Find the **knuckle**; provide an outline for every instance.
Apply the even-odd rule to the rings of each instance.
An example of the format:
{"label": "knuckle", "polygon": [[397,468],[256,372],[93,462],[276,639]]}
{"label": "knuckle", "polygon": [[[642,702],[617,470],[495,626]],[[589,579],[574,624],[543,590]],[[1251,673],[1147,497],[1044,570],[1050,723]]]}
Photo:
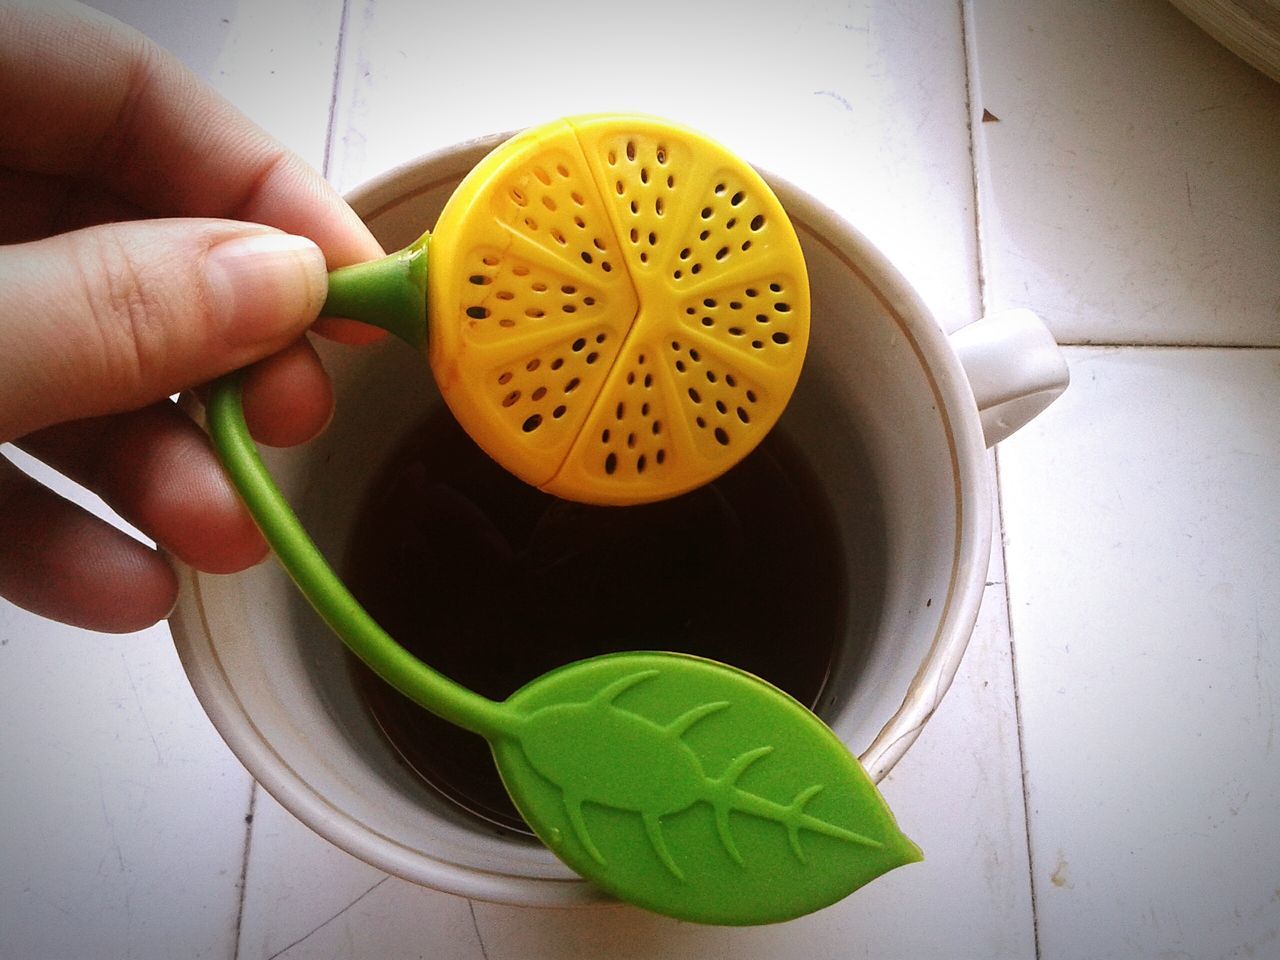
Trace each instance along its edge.
{"label": "knuckle", "polygon": [[90,257],[77,258],[81,264],[94,344],[89,345],[95,354],[103,385],[112,395],[139,398],[154,373],[166,367],[169,353],[166,332],[172,318],[156,278],[149,278],[147,269],[121,238],[108,234],[94,240]]}

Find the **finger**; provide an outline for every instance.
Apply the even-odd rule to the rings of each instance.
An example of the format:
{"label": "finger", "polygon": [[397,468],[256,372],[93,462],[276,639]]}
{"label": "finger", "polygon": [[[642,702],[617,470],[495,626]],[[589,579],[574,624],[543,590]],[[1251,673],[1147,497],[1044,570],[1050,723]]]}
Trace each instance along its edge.
{"label": "finger", "polygon": [[288,447],[307,441],[321,432],[327,424],[333,412],[332,386],[312,345],[303,339],[251,367],[243,385],[243,403],[246,421],[252,434],[259,442],[276,447]]}
{"label": "finger", "polygon": [[172,404],[167,401],[131,413],[61,424],[20,439],[17,446],[97,494],[120,515],[184,563],[209,573],[233,573],[256,564],[267,554],[266,544],[225,474],[203,432]]}
{"label": "finger", "polygon": [[18,171],[0,170],[0,243],[8,244],[40,239],[54,232],[51,228],[57,210],[61,208],[69,191],[69,182],[64,179]]}
{"label": "finger", "polygon": [[[0,169],[0,245],[30,242],[63,232],[106,223],[141,219],[147,216],[147,212],[89,183],[42,175]],[[380,340],[387,332],[369,325],[346,319],[320,318],[312,327],[313,331],[329,339],[353,345],[363,345]]]}
{"label": "finger", "polygon": [[[148,212],[111,194],[91,183],[38,174],[0,169],[0,244],[22,243],[44,238],[58,233],[106,223],[142,219]],[[313,326],[313,331],[334,341],[355,345],[363,345],[380,340],[387,332],[369,325],[346,319],[320,318]]]}
{"label": "finger", "polygon": [[175,602],[178,582],[171,566],[155,552],[35,482],[0,455],[0,544],[0,594],[19,606],[46,617],[93,630],[118,633],[140,630],[164,618]]}
{"label": "finger", "polygon": [[218,217],[261,222],[314,240],[324,251],[331,269],[382,255],[379,245],[347,205],[319,175],[200,82],[173,57],[140,34],[103,15],[74,4],[48,3],[0,9],[0,35],[7,38],[0,68],[5,94],[0,100],[0,164],[21,170],[94,179],[123,199],[164,215]]}
{"label": "finger", "polygon": [[316,317],[328,287],[322,254],[310,241],[251,225],[219,221],[145,221],[96,227],[32,243],[0,248],[0,356],[5,357],[6,375],[0,379],[0,440],[19,437],[51,424],[138,408],[266,356],[295,340]]}
{"label": "finger", "polygon": [[312,330],[330,340],[351,345],[365,345],[379,341],[387,335],[387,331],[364,323],[348,319],[329,317],[322,317],[312,326]]}
{"label": "finger", "polygon": [[136,205],[120,199],[92,183],[26,172],[0,169],[0,244],[22,243],[44,238],[54,234],[103,223],[144,218],[150,214]]}

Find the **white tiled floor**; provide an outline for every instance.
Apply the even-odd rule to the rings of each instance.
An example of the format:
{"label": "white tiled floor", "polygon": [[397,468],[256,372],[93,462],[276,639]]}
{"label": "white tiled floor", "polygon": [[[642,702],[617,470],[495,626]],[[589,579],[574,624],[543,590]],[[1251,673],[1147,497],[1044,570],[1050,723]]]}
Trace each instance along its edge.
{"label": "white tiled floor", "polygon": [[580,0],[559,4],[555,16],[503,5],[482,19],[465,3],[428,4],[351,0],[330,176],[343,191],[407,159],[476,136],[527,126],[553,116],[596,111],[634,110],[678,119],[719,139],[739,154],[806,189],[857,225],[899,265],[946,327],[955,328],[976,316],[975,242],[960,7],[928,0],[858,3],[818,0],[744,5],[733,0],[658,0],[633,10]]}
{"label": "white tiled floor", "polygon": [[364,865],[316,838],[252,785],[198,710],[162,627],[127,639],[91,636],[0,607],[0,958],[305,957],[629,957],[1188,958],[1280,957],[1280,786],[1274,701],[1280,688],[1280,430],[1280,282],[1280,87],[1233,59],[1162,0],[1114,2],[801,0],[784,4],[660,3],[614,10],[575,1],[553,17],[530,9],[364,0],[100,2],[158,38],[255,119],[347,188],[415,155],[469,137],[579,110],[631,108],[678,117],[814,193],[879,243],[949,329],[986,309],[1031,305],[1066,343],[1210,345],[1070,347],[1075,382],[1061,402],[998,450],[1003,539],[972,648],[943,706],[883,789],[926,857],[823,913],[771,929],[692,928],[623,908],[585,913],[503,908],[421,890]]}
{"label": "white tiled floor", "polygon": [[1280,134],[1280,86],[1233,57],[1163,0],[1117,3],[1106,0],[972,0],[975,109],[999,118],[979,125],[981,201],[988,309],[1034,304],[1062,342],[1280,344]]}
{"label": "white tiled floor", "polygon": [[1137,956],[1280,956],[1280,844],[1276,698],[1280,690],[1280,561],[1277,515],[1280,510],[1280,349],[1077,349],[1070,352],[1076,382],[1060,404],[1000,449],[1011,607],[1022,709],[1037,910],[1043,958]]}
{"label": "white tiled floor", "polygon": [[[684,924],[623,907],[588,911],[538,910],[467,901],[416,888],[351,859],[310,833],[262,791],[257,797],[240,943],[243,957],[268,957],[296,942],[285,955],[293,959],[330,957],[338,943],[344,956],[408,957],[424,941],[457,957],[480,957],[475,937],[483,937],[485,960],[534,960],[562,958],[630,960],[719,956],[761,960],[783,957],[1030,957],[1034,952],[1021,782],[1003,586],[998,559],[971,651],[936,719],[882,787],[904,830],[927,851],[927,863],[893,873],[832,908],[789,924],[757,929],[722,929]],[[465,928],[461,942],[447,938]]]}

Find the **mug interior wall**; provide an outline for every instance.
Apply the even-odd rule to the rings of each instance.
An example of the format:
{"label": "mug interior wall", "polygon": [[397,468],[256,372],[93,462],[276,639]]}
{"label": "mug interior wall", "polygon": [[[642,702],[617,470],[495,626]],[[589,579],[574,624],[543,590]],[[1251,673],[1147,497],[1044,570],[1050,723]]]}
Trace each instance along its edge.
{"label": "mug interior wall", "polygon": [[787,430],[822,483],[838,524],[850,577],[868,582],[849,583],[850,613],[843,645],[818,712],[855,752],[863,752],[898,709],[942,624],[956,568],[958,548],[958,490],[951,438],[927,370],[902,317],[862,275],[851,251],[832,236],[831,226],[796,220],[810,274],[812,303],[811,338],[803,377],[779,426]]}
{"label": "mug interior wall", "polygon": [[[860,276],[850,251],[829,239],[831,224],[798,222],[813,289],[813,329],[806,369],[781,425],[820,479],[858,582],[848,591],[855,607],[847,620],[843,655],[835,665],[818,710],[855,751],[863,751],[900,705],[940,625],[955,564],[957,482],[949,450],[954,449],[921,359],[889,305]],[[572,877],[549,852],[521,837],[481,826],[432,792],[398,762],[358,698],[342,647],[272,563],[240,579],[206,585],[204,603],[222,622],[244,622],[249,629],[220,654],[223,669],[274,751],[340,815],[371,826],[387,841],[436,860],[517,876]],[[324,437],[295,451],[269,451],[265,459],[322,551],[335,562],[343,555],[365,483],[408,430],[439,400],[424,359],[396,342],[356,351],[325,344],[320,348],[338,386],[337,415]],[[369,219],[385,249],[396,249],[414,239],[435,217],[457,181],[438,182]]]}

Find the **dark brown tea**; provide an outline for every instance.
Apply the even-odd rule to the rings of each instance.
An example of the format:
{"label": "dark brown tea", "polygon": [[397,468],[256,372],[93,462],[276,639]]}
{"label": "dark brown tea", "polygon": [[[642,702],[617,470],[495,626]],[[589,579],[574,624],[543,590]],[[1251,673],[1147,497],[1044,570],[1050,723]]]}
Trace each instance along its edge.
{"label": "dark brown tea", "polygon": [[[348,585],[373,617],[406,648],[451,679],[498,701],[539,675],[574,660],[616,651],[665,650],[692,653],[727,662],[767,679],[807,705],[816,704],[845,628],[847,582],[839,538],[818,482],[777,428],[745,461],[707,487],[668,501],[635,507],[593,507],[559,500],[524,484],[491,461],[444,410],[440,410],[410,437],[373,484],[358,520],[344,571]],[[353,658],[358,684],[376,721],[404,760],[431,786],[474,814],[511,829],[527,831],[501,783],[484,740],[434,717],[392,689]]]}

